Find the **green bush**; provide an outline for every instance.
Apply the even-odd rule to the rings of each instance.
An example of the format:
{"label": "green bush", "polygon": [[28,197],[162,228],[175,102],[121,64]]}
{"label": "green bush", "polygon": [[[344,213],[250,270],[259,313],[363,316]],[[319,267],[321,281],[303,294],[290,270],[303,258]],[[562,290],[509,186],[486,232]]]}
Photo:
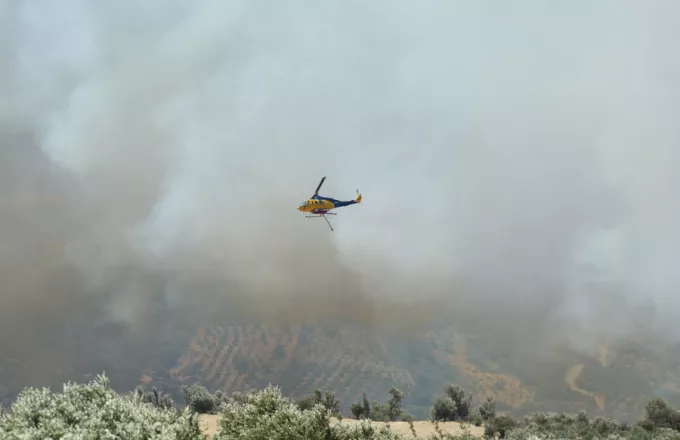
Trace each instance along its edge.
{"label": "green bush", "polygon": [[164,392],[158,390],[153,386],[151,390],[147,391],[139,387],[135,388],[135,397],[144,402],[152,404],[154,406],[165,409],[169,409],[174,407],[174,403],[172,397],[168,394],[162,393]]}
{"label": "green bush", "polygon": [[[122,396],[110,388],[108,379],[102,374],[88,384],[65,384],[61,393],[53,393],[48,389],[25,388],[8,410],[0,411],[0,440],[112,440],[116,439],[137,440],[206,440],[199,427],[198,413],[219,413],[221,418],[215,440],[403,440],[415,438],[413,424],[409,422],[413,435],[402,436],[390,431],[389,424],[376,427],[365,415],[390,422],[399,419],[411,422],[410,416],[401,410],[403,393],[395,388],[391,390],[388,403],[369,405],[366,398],[352,406],[354,411],[365,418],[358,422],[338,423],[332,419],[338,408],[338,402],[332,393],[315,392],[302,408],[294,400],[283,396],[277,387],[270,386],[263,390],[251,393],[236,393],[227,398],[220,390],[213,394],[199,384],[184,388],[187,407],[182,410],[175,409],[171,398],[154,388],[149,391],[139,389]],[[497,433],[510,440],[551,439],[612,440],[680,440],[680,413],[660,398],[651,399],[645,409],[645,417],[633,426],[622,424],[611,418],[597,417],[590,419],[584,410],[572,415],[563,414],[539,413],[524,417],[521,424],[506,415],[496,416],[493,399],[470,411],[469,400],[458,387],[447,387],[447,396],[436,401],[431,410],[443,419],[471,419],[475,425],[484,423],[486,438],[493,437]],[[476,438],[469,433],[454,435],[444,433],[433,416],[436,433],[427,440],[459,440]],[[457,404],[465,408],[461,412]]]}
{"label": "green bush", "polygon": [[404,393],[396,387],[391,387],[388,393],[389,397],[387,403],[381,403],[375,400],[370,404],[364,392],[362,402],[357,402],[350,404],[350,413],[357,419],[367,419],[373,421],[387,422],[400,420],[405,421],[412,419],[411,415],[402,409],[402,405],[404,397]]}
{"label": "green bush", "polygon": [[341,414],[339,399],[331,392],[318,389],[315,389],[313,393],[297,401],[298,407],[302,410],[307,410],[313,408],[315,405],[320,404],[335,416],[340,416]]}
{"label": "green bush", "polygon": [[381,403],[374,400],[371,405],[371,411],[369,419],[373,421],[386,422],[390,421],[391,418],[389,405],[386,403]]}
{"label": "green bush", "polygon": [[197,384],[192,384],[191,386],[182,386],[185,404],[193,411],[202,414],[218,414],[224,404],[234,399],[242,399],[243,395],[237,392],[233,393],[231,398],[227,397],[220,389],[214,393],[210,393],[205,386]]}
{"label": "green bush", "polygon": [[440,397],[434,403],[431,409],[431,419],[438,421],[452,421],[456,420],[457,416],[457,408],[455,403],[451,399]]}
{"label": "green bush", "polygon": [[472,396],[466,396],[464,390],[460,386],[451,384],[446,387],[445,392],[448,397],[456,404],[456,411],[458,419],[463,420],[467,420],[470,413]]}
{"label": "green bush", "polygon": [[400,390],[394,387],[389,390],[390,397],[387,404],[388,408],[388,416],[390,421],[394,421],[403,415],[408,415],[404,414],[401,406],[404,398],[404,393]]}
{"label": "green bush", "polygon": [[503,415],[488,421],[485,425],[485,435],[488,437],[494,436],[497,432],[501,438],[506,438],[507,434],[514,429],[518,427],[518,423],[513,419],[509,416]]}
{"label": "green bush", "polygon": [[615,419],[599,417],[590,420],[585,411],[580,411],[574,415],[550,413],[536,413],[523,419],[523,428],[506,429],[506,438],[510,440],[525,440],[531,438],[539,439],[556,438],[575,438],[587,440],[609,439],[607,440],[623,439],[650,440],[660,434],[664,438],[669,434],[658,431],[652,436],[641,428],[631,429],[627,425],[619,424]]}
{"label": "green bush", "polygon": [[189,440],[204,439],[199,427],[197,415],[189,410],[181,411],[160,407],[148,402],[136,392],[122,397],[109,387],[109,380],[104,375],[100,375],[88,384],[65,384],[61,393],[54,393],[46,388],[39,389],[31,388],[24,389],[9,409],[0,415],[0,437],[4,440],[115,439],[138,440]]}
{"label": "green bush", "polygon": [[645,408],[645,417],[644,421],[653,429],[668,428],[676,431],[680,431],[680,414],[676,409],[672,408],[661,398],[652,398],[647,404]]}
{"label": "green bush", "polygon": [[495,400],[491,397],[487,397],[486,401],[478,407],[476,412],[479,417],[483,420],[488,420],[492,419],[496,416],[495,405]]}
{"label": "green bush", "polygon": [[331,412],[320,403],[303,410],[291,399],[282,396],[279,389],[270,385],[267,389],[249,394],[245,401],[233,401],[225,405],[222,409],[219,430],[213,440],[374,440],[397,440],[405,438],[395,434],[385,427],[377,429],[366,420],[356,425],[331,424]]}
{"label": "green bush", "polygon": [[472,396],[466,396],[464,390],[458,385],[450,384],[445,387],[445,393],[446,397],[441,397],[436,400],[431,408],[430,414],[432,420],[441,421],[469,421],[471,414],[471,404]]}
{"label": "green bush", "polygon": [[356,419],[371,419],[371,405],[367,398],[365,393],[363,392],[362,401],[353,403],[350,406],[350,411]]}

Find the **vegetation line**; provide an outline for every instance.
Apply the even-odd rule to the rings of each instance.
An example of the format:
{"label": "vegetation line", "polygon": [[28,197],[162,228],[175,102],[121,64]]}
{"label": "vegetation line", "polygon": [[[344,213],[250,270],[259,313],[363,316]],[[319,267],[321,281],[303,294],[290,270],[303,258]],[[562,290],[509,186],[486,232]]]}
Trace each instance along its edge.
{"label": "vegetation line", "polygon": [[[646,406],[644,418],[632,426],[620,423],[611,418],[589,418],[584,410],[573,415],[537,413],[517,421],[506,415],[496,415],[494,399],[488,398],[476,407],[472,407],[472,398],[455,384],[445,386],[443,395],[432,404],[430,422],[415,422],[402,408],[404,393],[396,388],[390,388],[386,402],[372,401],[364,394],[360,400],[350,405],[354,419],[346,420],[340,411],[340,402],[331,391],[318,390],[296,401],[281,394],[280,389],[271,385],[262,390],[227,395],[220,391],[212,393],[198,383],[184,388],[184,404],[181,408],[175,405],[171,397],[155,388],[148,390],[139,388],[123,396],[110,389],[108,377],[100,375],[88,384],[67,383],[59,394],[48,389],[25,388],[10,408],[0,411],[0,438],[10,440],[78,439],[175,440],[237,440],[388,440],[413,439],[444,440],[485,438],[505,438],[517,440],[558,438],[581,439],[631,439],[640,440],[663,439],[680,439],[680,413],[659,398],[651,399]],[[206,415],[212,415],[217,425],[209,437],[205,424]],[[443,425],[452,422],[457,423],[455,432],[447,431]],[[394,428],[407,423],[410,432],[399,432]],[[430,423],[426,437],[424,423]]]}

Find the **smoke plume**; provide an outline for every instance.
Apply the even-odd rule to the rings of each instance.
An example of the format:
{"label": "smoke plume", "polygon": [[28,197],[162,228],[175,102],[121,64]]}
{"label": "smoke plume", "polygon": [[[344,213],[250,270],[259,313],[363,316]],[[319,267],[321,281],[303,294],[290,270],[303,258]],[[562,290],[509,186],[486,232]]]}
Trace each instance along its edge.
{"label": "smoke plume", "polygon": [[[599,334],[621,339],[646,331],[667,342],[679,341],[680,229],[679,68],[676,2],[513,2],[511,7],[473,2],[339,2],[335,3],[238,1],[66,2],[0,2],[0,349],[6,365],[28,356],[34,369],[21,371],[27,381],[68,366],[83,324],[108,328],[107,345],[100,341],[98,356],[115,356],[119,334],[154,333],[153,323],[181,307],[189,327],[217,311],[236,310],[250,300],[259,318],[298,323],[320,320],[378,325],[424,325],[439,318],[458,318],[503,335],[520,334],[542,347],[563,338],[584,351]],[[348,200],[360,189],[363,203],[339,210],[331,233],[322,219],[306,219],[294,208],[312,194],[321,177],[328,176],[320,194]]]}

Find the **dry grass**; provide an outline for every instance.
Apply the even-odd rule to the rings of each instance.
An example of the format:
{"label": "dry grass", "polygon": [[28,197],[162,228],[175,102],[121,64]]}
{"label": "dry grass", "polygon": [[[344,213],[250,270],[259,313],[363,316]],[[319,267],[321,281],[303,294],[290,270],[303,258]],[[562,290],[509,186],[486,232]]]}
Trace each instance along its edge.
{"label": "dry grass", "polygon": [[[219,425],[219,415],[200,415],[200,421],[203,432],[211,436],[217,432]],[[417,437],[427,437],[435,433],[434,425],[428,421],[413,421]],[[396,433],[407,436],[413,436],[408,423],[402,421],[390,422],[391,430]],[[463,430],[458,422],[442,422],[439,425],[443,432],[454,434],[463,432]],[[481,438],[483,438],[484,428],[468,425],[468,429],[470,433]],[[340,423],[349,424],[359,423],[357,420],[344,418]],[[379,426],[385,424],[384,422],[371,422],[375,426]]]}
{"label": "dry grass", "polygon": [[454,338],[452,349],[454,355],[444,351],[439,354],[445,358],[447,362],[456,367],[464,375],[478,384],[486,397],[493,397],[495,401],[506,404],[514,408],[520,408],[528,402],[533,401],[534,397],[534,392],[523,386],[519,378],[508,374],[492,373],[486,372],[482,370],[476,365],[468,360],[469,345],[464,339]]}
{"label": "dry grass", "polygon": [[[436,433],[434,425],[429,421],[414,421],[413,423],[416,434],[419,437],[427,437]],[[407,436],[412,436],[412,433],[408,423],[403,421],[396,421],[394,422],[390,422],[390,428],[395,433]],[[464,433],[459,422],[440,422],[439,425],[443,432],[454,434]],[[470,433],[476,436],[483,437],[484,432],[484,428],[468,424],[467,427]],[[346,418],[340,423],[351,424],[359,423],[359,420],[349,419]],[[384,425],[384,422],[372,422],[373,425],[377,426]]]}
{"label": "dry grass", "polygon": [[215,415],[201,414],[199,417],[199,421],[202,431],[206,434],[210,436],[214,435],[217,431],[219,427],[219,416]]}

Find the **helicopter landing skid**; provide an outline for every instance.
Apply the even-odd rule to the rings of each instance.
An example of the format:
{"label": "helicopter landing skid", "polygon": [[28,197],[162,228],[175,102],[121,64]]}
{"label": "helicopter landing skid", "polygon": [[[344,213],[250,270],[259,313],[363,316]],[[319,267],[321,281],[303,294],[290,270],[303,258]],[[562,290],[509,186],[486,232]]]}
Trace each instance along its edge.
{"label": "helicopter landing skid", "polygon": [[307,215],[304,217],[311,218],[316,218],[323,217],[326,221],[331,231],[335,231],[334,230],[330,222],[326,217],[326,215],[337,215],[337,213],[335,213],[327,212],[327,213],[315,215]]}

